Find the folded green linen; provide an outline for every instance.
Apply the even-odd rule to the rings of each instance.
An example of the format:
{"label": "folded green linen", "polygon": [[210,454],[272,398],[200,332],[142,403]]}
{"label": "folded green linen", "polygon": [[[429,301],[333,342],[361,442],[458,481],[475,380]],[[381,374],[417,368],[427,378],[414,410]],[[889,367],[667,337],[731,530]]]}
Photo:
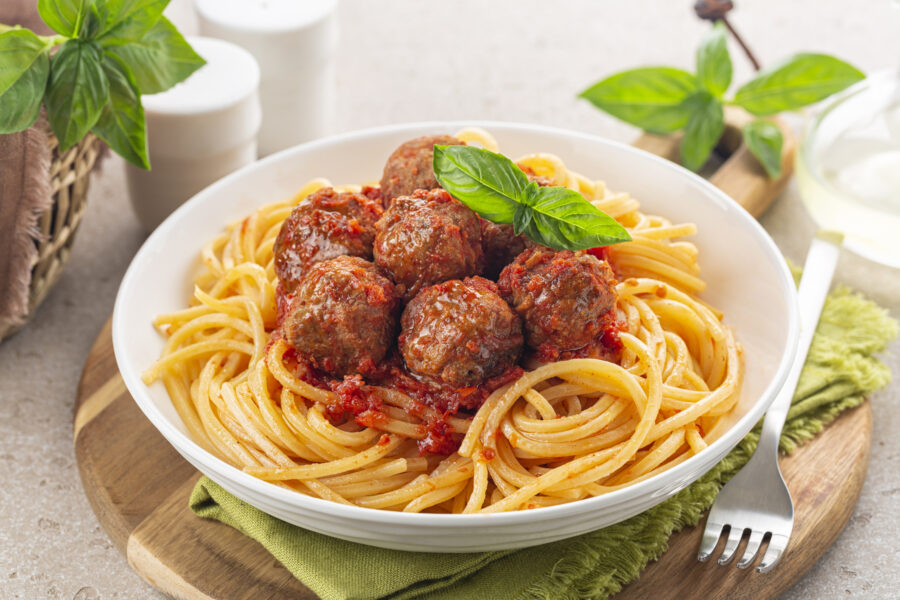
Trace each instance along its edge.
{"label": "folded green linen", "polygon": [[[638,577],[645,565],[665,552],[670,534],[697,523],[727,480],[745,464],[759,440],[755,429],[711,471],[667,501],[626,521],[578,537],[523,550],[461,554],[413,553],[381,549],[330,538],[280,521],[239,500],[205,477],[193,489],[189,506],[197,515],[226,523],[261,543],[268,551],[308,587],[325,600],[410,599],[457,599],[486,598],[504,600],[607,598]],[[813,436],[845,410],[862,403],[867,395],[890,382],[890,372],[873,354],[882,351],[898,331],[898,323],[875,304],[841,287],[828,297],[781,439],[781,451],[790,452]]]}

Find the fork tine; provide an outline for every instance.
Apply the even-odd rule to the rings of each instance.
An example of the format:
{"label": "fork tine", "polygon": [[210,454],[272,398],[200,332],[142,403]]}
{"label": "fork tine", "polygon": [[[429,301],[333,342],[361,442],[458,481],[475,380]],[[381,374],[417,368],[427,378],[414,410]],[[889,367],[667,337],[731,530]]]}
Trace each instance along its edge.
{"label": "fork tine", "polygon": [[766,553],[757,568],[758,573],[765,573],[771,570],[780,560],[784,552],[789,540],[788,536],[772,534]]}
{"label": "fork tine", "polygon": [[708,560],[715,549],[722,534],[724,526],[707,521],[704,531],[699,552],[697,557],[700,562],[704,562]]}
{"label": "fork tine", "polygon": [[722,553],[717,562],[720,565],[728,564],[734,556],[735,552],[739,545],[743,535],[744,529],[732,526],[729,535]]}
{"label": "fork tine", "polygon": [[751,530],[751,532],[745,551],[741,559],[736,566],[741,569],[747,568],[754,560],[765,535],[764,532],[757,530]]}

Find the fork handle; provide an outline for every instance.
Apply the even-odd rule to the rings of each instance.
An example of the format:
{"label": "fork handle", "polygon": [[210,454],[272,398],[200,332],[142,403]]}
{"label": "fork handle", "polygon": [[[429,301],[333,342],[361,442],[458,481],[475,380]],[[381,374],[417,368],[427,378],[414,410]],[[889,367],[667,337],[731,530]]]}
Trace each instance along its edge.
{"label": "fork handle", "polygon": [[785,382],[766,414],[759,443],[764,452],[777,452],[783,425],[791,404],[802,371],[836,266],[843,238],[843,234],[820,230],[813,239],[806,259],[798,293],[800,313],[800,331],[797,356]]}

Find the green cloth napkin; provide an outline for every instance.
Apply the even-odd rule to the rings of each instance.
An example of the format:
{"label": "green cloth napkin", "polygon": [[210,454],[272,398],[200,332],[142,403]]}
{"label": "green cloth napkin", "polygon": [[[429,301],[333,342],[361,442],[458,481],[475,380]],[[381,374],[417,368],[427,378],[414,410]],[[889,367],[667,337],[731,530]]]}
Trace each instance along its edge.
{"label": "green cloth napkin", "polygon": [[[719,464],[693,484],[657,506],[623,522],[575,538],[515,551],[457,554],[413,553],[381,549],[335,539],[287,524],[240,501],[207,478],[199,480],[190,498],[190,507],[197,515],[226,523],[261,543],[269,552],[306,585],[325,600],[351,600],[424,598],[429,600],[483,598],[506,600],[607,598],[638,577],[645,565],[665,552],[670,534],[697,523],[726,481],[744,465],[758,442],[758,429],[753,430]],[[813,436],[845,410],[861,404],[867,395],[891,381],[887,367],[874,357],[898,333],[898,323],[875,304],[840,287],[827,300],[781,439],[781,451],[790,452]]]}

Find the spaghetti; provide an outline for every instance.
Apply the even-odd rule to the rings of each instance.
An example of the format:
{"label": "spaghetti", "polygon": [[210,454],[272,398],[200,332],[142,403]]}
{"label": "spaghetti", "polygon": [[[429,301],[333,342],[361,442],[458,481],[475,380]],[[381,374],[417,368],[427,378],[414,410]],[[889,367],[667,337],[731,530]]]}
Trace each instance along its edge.
{"label": "spaghetti", "polygon": [[[294,205],[329,182],[321,178],[307,183],[291,201],[267,205],[228,229],[202,249],[203,272],[196,278],[192,307],[158,317],[153,324],[168,337],[161,358],[142,374],[146,385],[161,380],[195,441],[215,455],[257,477],[298,492],[345,504],[411,512],[487,513],[548,506],[603,494],[654,476],[703,451],[737,401],[742,371],[742,350],[717,312],[696,297],[705,285],[699,274],[696,246],[679,239],[695,232],[693,224],[676,224],[640,212],[637,201],[570,170],[553,154],[532,154],[517,162],[554,184],[573,188],[628,229],[633,241],[608,247],[608,259],[618,275],[616,311],[621,322],[621,358],[616,362],[582,357],[545,364],[531,362],[521,376],[493,391],[473,416],[460,414],[443,419],[451,431],[464,436],[458,450],[448,456],[420,455],[415,443],[427,435],[426,423],[442,415],[398,389],[378,387],[383,417],[365,427],[356,422],[334,423],[327,410],[341,402],[337,392],[314,385],[296,374],[290,345],[277,334],[276,278],[273,266],[273,242]],[[457,133],[457,139],[496,151],[496,142],[483,131],[471,129]],[[344,186],[343,190],[358,191],[360,186]]]}

